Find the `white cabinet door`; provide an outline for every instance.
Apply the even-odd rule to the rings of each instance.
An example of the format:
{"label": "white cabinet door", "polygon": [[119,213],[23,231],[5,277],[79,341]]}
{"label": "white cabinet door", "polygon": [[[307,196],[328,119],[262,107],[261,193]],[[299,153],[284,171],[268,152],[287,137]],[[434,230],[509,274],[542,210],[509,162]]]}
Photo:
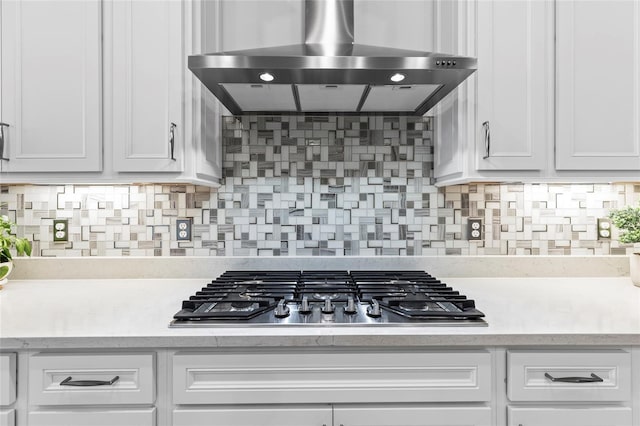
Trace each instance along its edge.
{"label": "white cabinet door", "polygon": [[100,171],[102,167],[102,91],[101,68],[102,60],[101,37],[102,31],[101,0],[75,1],[51,1],[13,0],[0,3],[1,25],[2,75],[1,121],[9,125],[4,130],[6,147],[3,156],[10,160],[2,160],[2,171],[15,172],[32,172],[63,171],[67,172]]}
{"label": "white cabinet door", "polygon": [[556,169],[561,170],[640,170],[640,30],[640,2],[636,0],[556,1],[557,50],[556,95]]}
{"label": "white cabinet door", "polygon": [[570,425],[591,426],[631,426],[632,422],[632,412],[631,408],[625,407],[604,407],[598,408],[580,407],[566,408],[560,407],[548,408],[526,407],[508,407],[508,426],[566,426]]}
{"label": "white cabinet door", "polygon": [[7,406],[15,402],[16,398],[16,388],[17,384],[16,371],[16,353],[7,353],[5,354],[0,354],[0,406]]}
{"label": "white cabinet door", "polygon": [[14,426],[15,424],[15,410],[11,409],[9,410],[0,410],[0,426]]}
{"label": "white cabinet door", "polygon": [[332,426],[332,411],[329,405],[322,406],[287,408],[259,408],[253,407],[226,409],[178,409],[173,411],[173,426]]}
{"label": "white cabinet door", "polygon": [[338,426],[488,426],[492,425],[491,409],[487,407],[430,407],[408,406],[378,406],[374,407],[368,406],[335,406],[334,411],[334,425]]}
{"label": "white cabinet door", "polygon": [[553,139],[553,2],[548,0],[538,1],[512,1],[497,0],[477,2],[477,45],[478,69],[475,74],[477,79],[477,121],[474,126],[476,138],[476,165],[478,170],[540,170],[545,167],[546,147]]}
{"label": "white cabinet door", "polygon": [[168,0],[158,1],[146,1],[124,0],[113,2],[113,33],[112,47],[113,63],[111,136],[114,152],[114,170],[118,172],[181,172],[184,166],[183,119],[183,78],[186,67],[182,46],[182,2]]}
{"label": "white cabinet door", "polygon": [[78,408],[73,410],[49,410],[31,411],[28,415],[28,422],[29,426],[113,426],[154,426],[156,423],[156,408],[134,409],[121,409],[107,410],[95,408],[89,409],[84,409]]}

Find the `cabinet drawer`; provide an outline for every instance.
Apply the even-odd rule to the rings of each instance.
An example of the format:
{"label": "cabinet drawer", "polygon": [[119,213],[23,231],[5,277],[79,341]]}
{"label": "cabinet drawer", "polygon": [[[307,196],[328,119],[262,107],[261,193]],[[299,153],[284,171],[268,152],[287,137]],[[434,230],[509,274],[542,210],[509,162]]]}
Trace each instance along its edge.
{"label": "cabinet drawer", "polygon": [[116,425],[121,426],[154,426],[156,423],[156,408],[136,409],[124,409],[110,410],[88,409],[79,408],[72,410],[48,410],[32,411],[28,413],[29,426],[112,426]]}
{"label": "cabinet drawer", "polygon": [[14,426],[15,424],[15,410],[11,409],[12,410],[0,410],[0,426]]}
{"label": "cabinet drawer", "polygon": [[[508,396],[511,401],[626,401],[631,397],[631,354],[623,350],[565,351],[516,351],[508,352]],[[572,382],[571,378],[578,378],[584,382]]]}
{"label": "cabinet drawer", "polygon": [[0,406],[5,406],[14,403],[16,398],[16,353],[10,353],[8,354],[0,354]]}
{"label": "cabinet drawer", "polygon": [[332,424],[332,410],[330,405],[320,406],[309,406],[281,407],[276,408],[268,407],[256,407],[214,408],[181,408],[173,411],[173,426],[296,426],[326,426]]}
{"label": "cabinet drawer", "polygon": [[448,407],[426,406],[422,404],[418,406],[406,405],[393,406],[381,404],[377,406],[345,406],[339,405],[334,407],[334,425],[347,426],[384,426],[391,425],[414,426],[440,426],[444,425],[451,426],[491,426],[493,422],[491,408],[484,406],[462,406]]}
{"label": "cabinet drawer", "polygon": [[[35,405],[140,404],[152,404],[155,399],[155,387],[154,376],[155,362],[153,354],[50,354],[42,353],[31,356],[29,363],[29,392],[30,402]],[[69,385],[81,381],[114,382],[110,384],[87,386],[77,386]]]}
{"label": "cabinet drawer", "polygon": [[440,352],[348,352],[344,353],[299,351],[250,353],[178,353],[173,358],[173,386],[174,404],[201,404],[270,403],[398,402],[467,401],[489,401],[491,397],[491,354],[485,350],[472,351]]}
{"label": "cabinet drawer", "polygon": [[632,409],[628,407],[609,407],[593,408],[585,407],[563,408],[512,407],[508,407],[508,426],[566,426],[570,425],[591,426],[632,426]]}

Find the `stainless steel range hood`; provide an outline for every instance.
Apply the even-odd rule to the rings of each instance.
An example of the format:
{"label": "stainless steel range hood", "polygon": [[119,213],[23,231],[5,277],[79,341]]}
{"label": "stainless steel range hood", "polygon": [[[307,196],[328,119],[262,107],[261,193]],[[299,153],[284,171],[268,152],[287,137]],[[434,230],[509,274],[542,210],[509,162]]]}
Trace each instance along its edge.
{"label": "stainless steel range hood", "polygon": [[305,0],[305,43],[301,44],[189,56],[188,67],[232,114],[265,113],[355,112],[360,113],[387,112],[423,115],[476,70],[476,58],[462,57],[426,52],[353,44],[353,0]]}

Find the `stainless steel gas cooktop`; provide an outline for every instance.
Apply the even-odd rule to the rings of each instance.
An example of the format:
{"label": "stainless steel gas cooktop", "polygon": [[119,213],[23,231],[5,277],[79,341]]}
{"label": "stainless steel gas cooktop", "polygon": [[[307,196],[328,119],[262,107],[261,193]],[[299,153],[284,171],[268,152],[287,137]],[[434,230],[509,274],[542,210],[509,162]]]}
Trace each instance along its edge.
{"label": "stainless steel gas cooktop", "polygon": [[475,308],[475,302],[423,271],[228,271],[186,300],[182,302],[182,309],[176,313],[169,327],[290,326],[485,326],[484,314]]}

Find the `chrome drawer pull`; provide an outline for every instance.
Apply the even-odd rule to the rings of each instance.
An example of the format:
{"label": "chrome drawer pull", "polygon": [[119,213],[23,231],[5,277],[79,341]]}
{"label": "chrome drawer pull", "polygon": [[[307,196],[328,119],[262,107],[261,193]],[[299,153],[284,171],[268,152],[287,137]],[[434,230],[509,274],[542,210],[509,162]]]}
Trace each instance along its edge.
{"label": "chrome drawer pull", "polygon": [[5,157],[5,137],[4,128],[7,127],[11,127],[6,123],[0,122],[0,160],[10,161],[9,160],[9,159]]}
{"label": "chrome drawer pull", "polygon": [[604,380],[600,377],[593,373],[591,373],[590,377],[560,377],[556,378],[552,376],[548,373],[545,373],[545,377],[553,382],[574,383],[586,383],[603,382]]}
{"label": "chrome drawer pull", "polygon": [[174,161],[176,161],[176,159],[174,155],[175,145],[175,129],[177,126],[175,123],[171,122],[170,125],[170,134],[169,138],[170,154],[170,159]]}
{"label": "chrome drawer pull", "polygon": [[60,382],[60,386],[95,386],[112,385],[119,380],[119,376],[116,376],[112,379],[108,381],[92,380],[79,380],[71,381],[72,377],[70,376]]}
{"label": "chrome drawer pull", "polygon": [[491,141],[490,130],[489,121],[486,121],[482,123],[482,124],[484,131],[485,154],[482,159],[486,159],[490,157],[490,147]]}

